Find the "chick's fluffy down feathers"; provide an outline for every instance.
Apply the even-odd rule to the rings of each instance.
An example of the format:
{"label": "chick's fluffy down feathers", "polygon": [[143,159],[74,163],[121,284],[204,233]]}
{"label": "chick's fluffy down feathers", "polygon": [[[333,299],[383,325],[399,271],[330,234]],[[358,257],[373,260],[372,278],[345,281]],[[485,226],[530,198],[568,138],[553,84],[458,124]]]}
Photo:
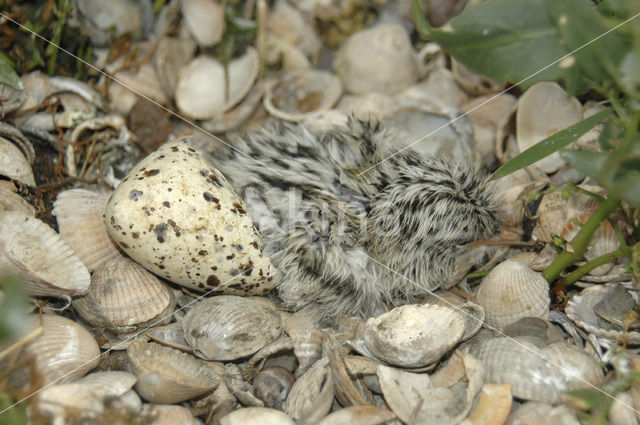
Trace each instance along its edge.
{"label": "chick's fluffy down feathers", "polygon": [[215,164],[244,198],[251,215],[264,240],[265,250],[279,270],[279,294],[283,301],[296,310],[302,309],[326,319],[342,315],[372,316],[382,312],[392,305],[414,301],[437,287],[452,285],[458,274],[468,269],[474,263],[470,243],[493,234],[498,227],[494,193],[486,188],[486,176],[469,164],[453,164],[437,158],[427,158],[408,148],[400,152],[394,135],[374,124],[350,118],[345,126],[329,131],[314,131],[300,124],[277,123],[256,134],[245,135],[236,144],[237,149],[248,156],[231,151],[215,160]]}

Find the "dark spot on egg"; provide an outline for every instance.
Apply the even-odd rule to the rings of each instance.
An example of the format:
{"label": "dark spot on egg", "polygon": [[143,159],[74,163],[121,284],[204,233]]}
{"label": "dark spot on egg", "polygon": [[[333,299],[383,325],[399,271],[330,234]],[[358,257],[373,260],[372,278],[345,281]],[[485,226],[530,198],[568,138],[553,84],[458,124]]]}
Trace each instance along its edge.
{"label": "dark spot on egg", "polygon": [[204,199],[208,202],[212,202],[214,198],[212,194],[208,192],[204,192],[203,195]]}
{"label": "dark spot on egg", "polygon": [[208,255],[208,251],[204,250],[201,250],[197,253],[201,256],[204,256]]}
{"label": "dark spot on egg", "polygon": [[131,190],[129,194],[129,199],[134,201],[138,201],[139,197],[140,197],[144,194],[142,193],[144,192],[137,190],[133,189],[135,190]]}
{"label": "dark spot on egg", "polygon": [[232,260],[235,256],[235,254],[231,254],[231,255],[226,256],[227,261],[228,260]]}
{"label": "dark spot on egg", "polygon": [[119,244],[122,248],[127,249],[129,248],[129,245],[124,242],[119,242]]}
{"label": "dark spot on egg", "polygon": [[131,235],[134,239],[138,239],[139,237],[139,232],[132,232],[132,235]]}
{"label": "dark spot on egg", "polygon": [[162,244],[165,240],[167,230],[167,226],[166,223],[162,223],[157,225],[153,228],[153,230],[157,237],[157,240]]}
{"label": "dark spot on egg", "polygon": [[155,175],[159,174],[160,170],[158,169],[153,169],[144,172],[145,177],[155,176]]}
{"label": "dark spot on egg", "polygon": [[170,208],[171,206],[171,205],[169,201],[165,201],[162,203],[164,207]]}
{"label": "dark spot on egg", "polygon": [[212,287],[216,287],[220,284],[220,280],[214,275],[210,275],[207,279],[207,285]]}
{"label": "dark spot on egg", "polygon": [[246,211],[243,208],[238,202],[234,202],[233,205],[238,212],[242,215],[246,215]]}

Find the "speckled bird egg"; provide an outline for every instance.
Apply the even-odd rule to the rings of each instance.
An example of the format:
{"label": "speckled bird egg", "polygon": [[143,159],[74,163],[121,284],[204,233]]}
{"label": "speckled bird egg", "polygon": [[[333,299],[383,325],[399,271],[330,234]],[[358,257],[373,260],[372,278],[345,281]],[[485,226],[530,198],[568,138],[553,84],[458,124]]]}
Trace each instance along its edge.
{"label": "speckled bird egg", "polygon": [[195,150],[181,140],[169,141],[140,162],[122,181],[113,193],[106,208],[105,221],[109,235],[129,256],[152,272],[177,284],[203,292],[213,289],[221,293],[241,295],[264,294],[274,288],[270,258],[262,255],[262,242],[241,198],[235,193],[226,179]]}

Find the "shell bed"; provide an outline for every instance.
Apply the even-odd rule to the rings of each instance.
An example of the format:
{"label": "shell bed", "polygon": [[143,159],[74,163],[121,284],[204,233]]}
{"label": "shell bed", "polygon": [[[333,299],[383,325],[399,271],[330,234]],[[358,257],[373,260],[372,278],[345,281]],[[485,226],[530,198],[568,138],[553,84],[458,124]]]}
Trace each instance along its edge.
{"label": "shell bed", "polygon": [[213,290],[226,294],[255,295],[267,293],[274,288],[270,259],[262,255],[262,242],[253,225],[242,200],[233,190],[225,178],[185,142],[180,140],[167,143],[141,161],[122,181],[111,196],[106,209],[105,220],[109,234],[122,250],[150,271],[175,283],[202,292]]}

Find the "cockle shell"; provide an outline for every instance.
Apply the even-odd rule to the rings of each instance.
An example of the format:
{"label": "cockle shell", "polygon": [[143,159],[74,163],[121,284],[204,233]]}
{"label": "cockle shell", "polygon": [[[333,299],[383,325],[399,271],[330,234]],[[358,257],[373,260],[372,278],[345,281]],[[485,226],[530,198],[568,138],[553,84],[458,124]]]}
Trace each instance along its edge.
{"label": "cockle shell", "polygon": [[123,256],[118,256],[103,263],[95,269],[91,279],[91,286],[88,294],[71,302],[73,307],[83,319],[95,326],[101,327],[118,332],[131,332],[150,323],[159,324],[169,322],[176,301],[172,291],[169,287],[155,276],[138,264]]}
{"label": "cockle shell", "polygon": [[[516,116],[516,125],[517,139],[519,150],[523,152],[549,136],[574,124],[582,119],[582,107],[577,99],[568,95],[556,82],[541,82],[533,85],[519,98]],[[558,170],[564,163],[558,152],[554,153],[535,163],[534,166],[547,173],[552,173]]]}
{"label": "cockle shell", "polygon": [[[584,194],[574,191],[570,191],[566,200],[562,192],[557,191],[544,196],[537,209],[537,217],[536,226],[533,231],[533,235],[540,240],[546,242],[554,242],[554,235],[560,235],[568,222],[588,210],[593,211],[597,205],[594,199]],[[581,186],[582,189],[589,190],[596,193],[603,189],[592,186]]]}
{"label": "cockle shell", "polygon": [[476,298],[476,302],[484,308],[486,315],[485,319],[487,324],[500,330],[523,317],[537,317],[545,319],[548,317],[550,300],[548,293],[549,289],[547,281],[538,273],[530,269],[522,262],[515,260],[506,260],[494,268],[484,279],[478,291]]}
{"label": "cockle shell", "polygon": [[130,370],[137,377],[136,390],[144,399],[156,403],[176,403],[194,398],[214,390],[220,383],[220,378],[200,360],[186,353],[154,343],[139,341],[130,345],[127,350]]}
{"label": "cockle shell", "polygon": [[270,260],[261,254],[262,243],[243,202],[223,176],[201,157],[198,152],[182,141],[170,141],[141,161],[123,180],[113,193],[106,209],[105,219],[109,235],[129,256],[152,272],[173,282],[201,292],[214,290],[245,295],[267,293],[273,288]]}
{"label": "cockle shell", "polygon": [[71,382],[83,376],[98,365],[100,358],[100,351],[97,343],[88,331],[78,324],[71,320],[55,314],[44,314],[40,316],[32,316],[28,317],[30,329],[35,329],[41,324],[43,328],[43,333],[27,345],[26,350],[28,355],[34,356],[36,368],[44,378],[44,383],[66,383]]}
{"label": "cockle shell", "polygon": [[278,118],[289,121],[302,121],[312,113],[329,109],[337,102],[342,93],[342,84],[336,76],[326,71],[304,69],[293,71],[284,75],[276,85],[268,90],[264,98],[264,108],[272,115]]}
{"label": "cockle shell", "polygon": [[360,94],[372,91],[378,91],[388,94],[394,94],[414,83],[419,78],[419,69],[417,59],[406,30],[402,26],[394,24],[381,24],[361,31],[351,36],[339,49],[334,60],[333,68],[341,79],[347,92]]}
{"label": "cockle shell", "polygon": [[562,341],[553,343],[541,348],[534,345],[526,340],[501,337],[488,340],[479,345],[472,353],[479,360],[483,363],[487,373],[486,381],[492,383],[509,383],[512,387],[513,395],[520,398],[548,403],[556,403],[561,393],[574,389],[587,388],[601,384],[604,379],[602,371],[593,357],[588,353]]}
{"label": "cockle shell", "polygon": [[19,274],[24,279],[27,292],[36,296],[77,296],[86,294],[90,284],[90,276],[88,271],[74,252],[54,230],[38,219],[20,212],[5,212],[0,214],[0,268]]}
{"label": "cockle shell", "polygon": [[279,337],[282,331],[282,322],[279,315],[275,311],[256,301],[236,296],[216,296],[201,301],[189,310],[183,321],[183,326],[185,338],[197,356],[207,360],[233,360],[251,355]]}
{"label": "cockle shell", "polygon": [[59,193],[54,204],[52,214],[56,217],[60,234],[65,241],[73,248],[80,259],[90,272],[104,262],[121,255],[118,249],[108,235],[104,221],[104,215],[109,195],[94,192],[83,189],[71,189]]}
{"label": "cockle shell", "polygon": [[[196,119],[208,119],[235,106],[250,90],[256,80],[259,70],[259,59],[257,51],[250,46],[244,55],[230,62],[227,67],[228,80],[225,76],[225,67],[219,62],[211,57],[203,55],[196,58],[183,69],[175,90],[175,100],[180,111]],[[227,80],[228,82],[228,96],[226,94]]]}
{"label": "cockle shell", "polygon": [[448,307],[426,304],[428,305],[408,305],[397,307],[389,312],[368,320],[365,325],[364,336],[364,342],[368,350],[378,358],[389,364],[410,368],[422,367],[436,362],[460,340],[464,332],[465,324],[464,317],[456,311]]}

